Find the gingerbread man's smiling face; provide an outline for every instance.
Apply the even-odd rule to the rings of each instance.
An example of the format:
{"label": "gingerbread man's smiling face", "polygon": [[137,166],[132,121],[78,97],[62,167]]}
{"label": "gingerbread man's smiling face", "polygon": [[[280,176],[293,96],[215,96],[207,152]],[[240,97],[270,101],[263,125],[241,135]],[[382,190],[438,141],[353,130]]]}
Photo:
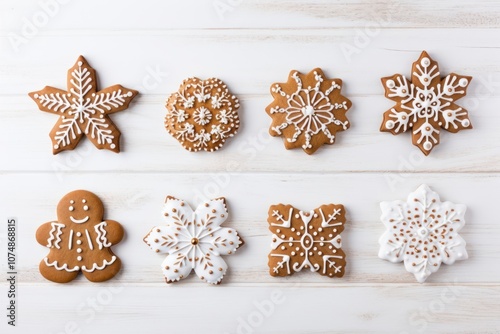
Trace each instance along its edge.
{"label": "gingerbread man's smiling face", "polygon": [[59,222],[67,224],[72,223],[76,224],[99,223],[102,221],[104,210],[101,200],[93,193],[83,190],[76,190],[65,195],[60,201],[57,208],[57,214]]}

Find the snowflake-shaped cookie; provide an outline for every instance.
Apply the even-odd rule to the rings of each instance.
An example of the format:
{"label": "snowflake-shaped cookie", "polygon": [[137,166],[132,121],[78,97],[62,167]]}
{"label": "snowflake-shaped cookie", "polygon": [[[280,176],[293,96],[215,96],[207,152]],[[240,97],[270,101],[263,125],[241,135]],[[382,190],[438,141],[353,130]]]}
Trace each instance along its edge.
{"label": "snowflake-shaped cookie", "polygon": [[220,284],[228,267],[220,255],[229,255],[235,252],[243,243],[236,230],[219,226],[226,220],[228,213],[224,197],[208,201],[199,205],[194,212],[183,200],[168,196],[163,211],[166,225],[154,227],[143,240],[157,253],[168,254],[162,264],[162,269],[167,283],[171,283],[187,277],[193,269],[202,280],[212,284]]}
{"label": "snowflake-shaped cookie", "polygon": [[118,153],[120,150],[119,146],[120,132],[107,115],[128,109],[129,104],[138,93],[137,91],[125,88],[118,84],[98,91],[97,86],[96,72],[87,62],[84,57],[80,56],[75,64],[68,72],[67,91],[48,86],[39,91],[29,93],[30,97],[36,102],[40,110],[58,115],[59,119],[50,134],[53,146],[53,155],[65,150],[71,150],[75,148],[83,136],[87,136],[98,149],[107,149]]}
{"label": "snowflake-shaped cookie", "polygon": [[350,125],[346,117],[346,112],[351,106],[351,102],[341,94],[342,80],[338,79],[327,79],[321,69],[317,68],[307,74],[303,74],[294,70],[290,72],[289,78],[286,83],[274,83],[271,87],[271,92],[274,100],[265,110],[272,119],[270,130],[271,136],[283,136],[286,150],[301,147],[308,154],[313,154],[322,144],[334,144],[337,132],[347,130]]}
{"label": "snowflake-shaped cookie", "polygon": [[226,140],[236,134],[239,127],[239,119],[237,111],[239,107],[238,99],[230,93],[228,88],[221,80],[214,78],[203,80],[196,78],[190,78],[183,81],[178,91],[169,96],[166,106],[168,111],[165,120],[165,126],[168,132],[181,143],[184,148],[190,151],[215,151],[222,147]]}
{"label": "snowflake-shaped cookie", "polygon": [[468,258],[465,242],[458,233],[465,224],[464,216],[466,209],[466,205],[447,202],[441,202],[438,194],[430,189],[427,185],[421,185],[417,190],[409,195],[406,202],[401,201],[385,202],[380,203],[382,214],[381,219],[388,230],[381,237],[379,241],[380,246],[379,257],[395,263],[403,261],[407,271],[414,274],[418,282],[422,283],[433,273],[437,271],[442,263],[451,265],[457,260],[464,260]]}
{"label": "snowflake-shaped cookie", "polygon": [[345,211],[343,205],[328,204],[307,212],[299,210],[290,205],[279,204],[270,206],[268,219],[270,231],[273,233],[268,265],[270,269],[270,276],[288,276],[305,268],[325,276],[334,277],[343,277],[346,263],[345,255],[341,248],[341,233],[344,229],[345,219]]}
{"label": "snowflake-shaped cookie", "polygon": [[472,129],[467,110],[455,104],[455,101],[466,95],[466,91],[472,77],[452,73],[441,79],[438,64],[424,51],[417,61],[413,63],[411,81],[399,74],[388,77],[382,78],[382,82],[385,89],[385,96],[394,101],[396,105],[384,113],[384,117],[381,127],[382,132],[392,132],[393,136],[411,129],[413,144],[419,147],[424,154],[428,155],[435,146],[439,144],[441,128],[453,133],[466,129]]}

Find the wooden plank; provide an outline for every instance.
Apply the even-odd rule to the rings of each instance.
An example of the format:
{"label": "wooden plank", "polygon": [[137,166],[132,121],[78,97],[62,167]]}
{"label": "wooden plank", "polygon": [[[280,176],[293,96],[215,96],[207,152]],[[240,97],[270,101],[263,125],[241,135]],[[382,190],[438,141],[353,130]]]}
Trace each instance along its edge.
{"label": "wooden plank", "polygon": [[[468,244],[470,259],[451,266],[445,265],[428,279],[429,283],[443,283],[455,281],[462,283],[500,283],[500,267],[493,265],[500,260],[500,246],[498,239],[500,228],[497,217],[492,214],[498,198],[500,174],[469,174],[466,179],[462,175],[444,174],[420,174],[398,180],[397,184],[391,184],[383,174],[261,174],[256,173],[231,175],[164,173],[123,174],[115,173],[76,173],[65,175],[61,181],[54,174],[4,173],[0,179],[0,188],[10,190],[0,193],[1,216],[17,216],[19,223],[19,266],[23,281],[50,284],[38,274],[38,264],[47,251],[34,240],[35,231],[41,223],[55,219],[55,208],[60,198],[68,191],[84,188],[97,193],[103,200],[107,209],[107,218],[122,222],[127,232],[127,237],[115,250],[124,261],[124,269],[118,278],[121,282],[154,284],[163,282],[160,265],[164,257],[153,254],[141,239],[155,225],[162,224],[161,209],[166,195],[173,195],[184,199],[194,205],[203,199],[225,196],[228,200],[231,215],[227,225],[236,228],[246,241],[246,245],[233,256],[226,257],[231,269],[223,284],[244,284],[300,283],[306,285],[313,283],[331,284],[346,283],[415,283],[414,276],[406,272],[402,264],[394,264],[378,259],[378,239],[385,229],[380,220],[379,201],[404,199],[422,183],[426,183],[439,193],[443,200],[467,204],[466,226],[461,232]],[[348,263],[346,277],[334,280],[305,272],[283,279],[274,278],[268,275],[267,258],[270,248],[270,233],[267,227],[267,212],[270,204],[290,203],[304,210],[308,210],[329,202],[345,204],[348,212],[348,224],[343,236],[343,248],[347,254]],[[196,277],[189,277],[180,286],[202,285]],[[82,280],[78,284],[93,285]]]}
{"label": "wooden plank", "polygon": [[46,333],[84,333],[117,331],[134,334],[140,327],[141,332],[162,333],[166,330],[187,333],[349,333],[451,333],[497,333],[500,329],[500,288],[496,286],[464,286],[456,283],[440,286],[391,285],[387,286],[337,286],[333,283],[328,287],[310,288],[299,285],[284,284],[273,287],[249,287],[235,288],[223,286],[208,288],[187,288],[168,286],[157,288],[123,286],[115,283],[84,287],[53,285],[49,286],[19,285],[21,310],[18,330],[25,332],[39,331],[42,327]]}

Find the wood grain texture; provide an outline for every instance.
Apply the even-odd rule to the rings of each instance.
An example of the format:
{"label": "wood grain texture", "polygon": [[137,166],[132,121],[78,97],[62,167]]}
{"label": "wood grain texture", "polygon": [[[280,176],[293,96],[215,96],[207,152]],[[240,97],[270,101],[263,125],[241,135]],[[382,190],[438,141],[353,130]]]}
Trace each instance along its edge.
{"label": "wood grain texture", "polygon": [[[0,219],[18,217],[19,325],[16,331],[1,322],[2,333],[103,333],[107,332],[204,333],[500,333],[500,221],[496,214],[500,192],[500,39],[500,0],[422,1],[237,0],[147,1],[124,0],[119,2],[44,0],[5,0],[0,2]],[[36,243],[34,236],[37,226],[56,217],[55,207],[62,195],[80,187],[97,193],[106,205],[106,218],[119,221],[126,229],[126,238],[114,249],[125,265],[115,280],[95,285],[81,277],[66,286],[44,281],[37,266],[48,250]],[[163,257],[152,253],[141,239],[152,226],[162,223],[160,211],[167,194],[183,198],[193,206],[207,197],[226,196],[231,214],[225,225],[237,229],[247,243],[233,255],[225,257],[230,269],[221,286],[207,286],[194,275],[176,285],[165,285],[160,268]],[[424,182],[439,193],[442,199],[468,205],[463,232],[470,258],[450,266],[444,265],[422,285],[400,265],[378,259],[378,238],[385,229],[380,221],[379,201],[402,199]],[[411,65],[425,49],[439,62],[442,75],[452,72],[474,76],[466,97],[457,102],[469,110],[474,130],[451,134],[442,131],[441,144],[426,158],[412,145],[409,133],[396,136],[378,132],[383,112],[393,105],[384,97],[379,78],[397,73],[409,76]],[[66,72],[81,53],[97,71],[101,89],[117,83],[141,92],[128,110],[111,116],[122,132],[122,154],[98,151],[85,139],[75,151],[52,156],[48,134],[57,118],[39,111],[27,94],[48,85],[65,89]],[[281,139],[268,136],[270,119],[263,110],[272,100],[268,89],[273,82],[285,82],[291,69],[306,71],[320,66],[329,77],[344,79],[343,93],[354,103],[348,115],[352,128],[339,134],[336,145],[323,147],[310,157],[299,150],[285,151]],[[289,203],[306,210],[330,202],[345,204],[349,219],[342,237],[347,259],[346,275],[341,279],[329,279],[306,271],[283,279],[269,277],[267,263],[270,239],[266,221],[269,204]],[[188,76],[220,77],[241,100],[239,133],[217,153],[188,153],[164,130],[165,100]],[[0,247],[4,250],[5,228],[0,228]],[[5,256],[0,256],[2,276],[6,271]],[[15,37],[25,38],[21,44],[12,44]],[[8,287],[2,278],[0,296]]]}

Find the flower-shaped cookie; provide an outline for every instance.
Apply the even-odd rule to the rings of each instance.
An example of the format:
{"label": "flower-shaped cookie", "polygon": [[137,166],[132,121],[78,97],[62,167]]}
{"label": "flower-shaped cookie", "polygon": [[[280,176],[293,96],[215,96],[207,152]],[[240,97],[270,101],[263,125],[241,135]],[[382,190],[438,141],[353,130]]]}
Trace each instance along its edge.
{"label": "flower-shaped cookie", "polygon": [[472,129],[467,110],[457,105],[455,101],[466,95],[466,91],[472,77],[468,76],[463,76],[453,73],[441,78],[437,62],[431,59],[425,50],[417,61],[413,63],[411,81],[399,74],[388,77],[382,78],[382,82],[385,89],[385,96],[394,101],[396,105],[384,113],[384,116],[380,131],[385,132],[391,132],[393,136],[411,129],[413,144],[419,147],[424,154],[428,155],[435,146],[439,144],[441,128],[453,133],[466,129]]}
{"label": "flower-shaped cookie", "polygon": [[379,257],[395,263],[403,261],[407,271],[414,274],[418,282],[422,283],[433,273],[437,271],[442,263],[451,265],[457,260],[464,260],[468,258],[465,242],[458,233],[465,224],[464,216],[466,209],[466,205],[447,202],[441,202],[438,194],[430,189],[427,185],[421,185],[417,190],[409,195],[406,202],[401,201],[385,202],[380,203],[382,213],[381,220],[387,229],[379,241],[380,246]]}
{"label": "flower-shaped cookie", "polygon": [[181,143],[184,148],[190,151],[215,151],[222,147],[226,140],[236,134],[239,127],[239,119],[237,111],[239,107],[238,99],[230,93],[227,87],[221,80],[214,78],[203,80],[196,78],[190,78],[183,81],[178,91],[169,96],[166,104],[167,112],[165,119],[165,126],[168,132]]}
{"label": "flower-shaped cookie", "polygon": [[307,74],[303,74],[294,70],[290,72],[289,78],[286,83],[274,83],[271,87],[271,92],[274,100],[265,110],[272,119],[270,130],[271,136],[283,136],[286,150],[301,147],[308,154],[313,154],[322,144],[334,144],[337,132],[347,130],[350,124],[346,117],[346,112],[351,106],[351,102],[341,94],[342,80],[338,79],[327,79],[321,69],[317,68]]}
{"label": "flower-shaped cookie", "polygon": [[269,229],[273,233],[268,265],[270,269],[270,276],[288,276],[305,268],[325,276],[334,277],[343,277],[346,263],[345,255],[341,248],[341,233],[344,229],[345,219],[345,211],[343,205],[328,204],[307,212],[299,210],[290,205],[279,204],[270,206],[268,219]]}
{"label": "flower-shaped cookie", "polygon": [[71,150],[75,148],[83,136],[87,136],[98,149],[106,149],[116,152],[120,152],[120,132],[107,115],[128,109],[129,104],[138,92],[119,85],[114,85],[99,91],[97,87],[96,72],[88,63],[83,56],[80,56],[75,64],[68,72],[67,91],[47,86],[41,90],[28,94],[37,104],[40,110],[58,115],[59,119],[50,134],[53,147],[53,155],[65,150]]}
{"label": "flower-shaped cookie", "polygon": [[167,283],[171,283],[187,277],[193,269],[202,280],[212,284],[220,284],[228,267],[220,255],[229,255],[235,252],[243,243],[236,230],[219,226],[227,219],[228,213],[224,197],[208,201],[199,205],[195,211],[183,201],[168,195],[163,211],[166,225],[154,227],[143,240],[157,253],[168,254],[162,264],[162,269]]}

